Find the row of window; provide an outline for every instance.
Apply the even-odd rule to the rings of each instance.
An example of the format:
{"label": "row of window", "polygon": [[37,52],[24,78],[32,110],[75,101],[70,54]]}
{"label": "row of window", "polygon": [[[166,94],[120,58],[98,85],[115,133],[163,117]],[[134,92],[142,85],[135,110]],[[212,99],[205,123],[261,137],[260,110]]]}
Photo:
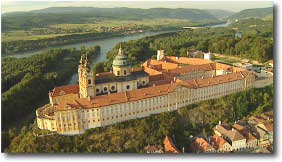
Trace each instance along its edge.
{"label": "row of window", "polygon": [[[115,86],[111,86],[110,92],[111,91],[115,91],[116,89],[116,87]],[[103,89],[104,92],[108,91],[108,89],[109,88],[105,87]],[[126,88],[128,91],[130,89],[130,85],[127,85]],[[98,88],[96,88],[96,92],[99,93],[100,93],[100,89]],[[145,85],[145,81],[143,81],[143,85]],[[137,84],[137,88],[139,86],[138,82]]]}
{"label": "row of window", "polygon": [[[117,71],[117,75],[120,76],[122,71]],[[124,71],[124,75],[127,75],[127,71],[125,69]]]}

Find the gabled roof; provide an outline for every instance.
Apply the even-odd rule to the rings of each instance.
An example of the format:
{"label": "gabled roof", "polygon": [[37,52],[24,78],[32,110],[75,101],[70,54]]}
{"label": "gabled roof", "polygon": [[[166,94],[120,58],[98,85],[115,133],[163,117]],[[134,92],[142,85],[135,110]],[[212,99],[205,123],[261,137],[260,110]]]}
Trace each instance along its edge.
{"label": "gabled roof", "polygon": [[256,139],[248,130],[247,128],[239,124],[235,123],[232,127],[239,131],[246,139],[247,141]]}
{"label": "gabled roof", "polygon": [[172,141],[170,137],[166,136],[164,140],[164,144],[165,152],[168,153],[180,153],[180,152],[175,146]]}
{"label": "gabled roof", "polygon": [[211,136],[210,139],[211,143],[218,149],[220,149],[221,148],[223,144],[228,143],[226,144],[230,145],[226,140],[219,136],[215,134],[216,135]]}
{"label": "gabled roof", "polygon": [[195,150],[197,150],[201,152],[206,152],[208,150],[215,149],[203,138],[196,138],[193,143],[193,146]]}
{"label": "gabled roof", "polygon": [[232,141],[236,141],[246,139],[244,136],[239,133],[236,129],[232,129],[232,127],[229,127],[231,126],[224,124],[220,124],[222,125],[216,125],[216,127],[214,127],[214,130],[216,130],[222,134],[226,136]]}
{"label": "gabled roof", "polygon": [[53,89],[51,93],[50,93],[52,97],[53,97],[69,94],[78,94],[79,92],[79,85],[77,84],[71,84],[73,85],[69,85],[57,87]]}
{"label": "gabled roof", "polygon": [[269,122],[263,122],[263,124],[267,131],[273,131],[273,124]]}

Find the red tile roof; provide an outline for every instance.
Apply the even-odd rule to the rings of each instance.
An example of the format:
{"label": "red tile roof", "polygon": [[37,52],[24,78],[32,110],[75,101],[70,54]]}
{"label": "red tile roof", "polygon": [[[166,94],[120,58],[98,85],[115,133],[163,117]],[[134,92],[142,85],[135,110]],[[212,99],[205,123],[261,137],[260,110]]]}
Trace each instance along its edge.
{"label": "red tile roof", "polygon": [[77,84],[71,84],[73,85],[69,85],[57,87],[52,90],[51,95],[53,97],[64,95],[69,94],[78,94],[79,92],[79,85]]}
{"label": "red tile roof", "polygon": [[165,152],[168,153],[177,153],[177,154],[181,152],[175,147],[175,146],[172,141],[170,137],[166,136],[164,140],[164,144]]}
{"label": "red tile roof", "polygon": [[[183,81],[178,79],[176,82],[172,82],[168,79],[164,82],[158,82],[157,80],[155,86],[151,85],[150,86],[152,87],[138,89],[126,92],[113,93],[111,94],[92,97],[90,101],[88,99],[84,98],[80,98],[75,101],[81,104],[83,108],[89,108],[100,107],[115,104],[123,103],[131,101],[140,100],[145,98],[149,98],[162,95],[165,95],[171,92],[175,89],[177,85],[183,86],[187,88],[199,88],[207,86],[219,84],[235,80],[238,80],[243,79],[241,78],[247,74],[243,73],[234,73],[212,77],[200,79],[190,80]],[[77,94],[78,92],[78,88],[76,84],[77,90]],[[72,102],[70,101],[66,101],[66,103]]]}
{"label": "red tile roof", "polygon": [[200,152],[206,152],[206,151],[214,148],[203,138],[196,138],[193,143],[194,150],[196,151],[196,150]]}
{"label": "red tile roof", "polygon": [[239,124],[235,123],[232,127],[239,131],[246,139],[247,141],[256,139],[248,130],[247,128]]}
{"label": "red tile roof", "polygon": [[168,62],[169,62],[177,64],[183,64],[198,65],[212,63],[213,61],[205,59],[197,58],[180,57],[171,56],[166,56],[167,63]]}
{"label": "red tile roof", "polygon": [[215,134],[216,135],[214,135],[210,137],[211,143],[215,144],[214,145],[217,149],[221,148],[221,146],[225,143],[227,143],[227,141],[221,137]]}

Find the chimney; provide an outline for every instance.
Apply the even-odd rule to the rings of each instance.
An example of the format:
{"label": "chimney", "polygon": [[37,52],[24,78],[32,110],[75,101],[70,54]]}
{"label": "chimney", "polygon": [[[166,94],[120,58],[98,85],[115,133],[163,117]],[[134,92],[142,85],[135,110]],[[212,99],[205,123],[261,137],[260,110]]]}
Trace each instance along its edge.
{"label": "chimney", "polygon": [[221,121],[219,121],[219,125],[221,125]]}
{"label": "chimney", "polygon": [[176,55],[176,60],[178,60],[178,57]]}

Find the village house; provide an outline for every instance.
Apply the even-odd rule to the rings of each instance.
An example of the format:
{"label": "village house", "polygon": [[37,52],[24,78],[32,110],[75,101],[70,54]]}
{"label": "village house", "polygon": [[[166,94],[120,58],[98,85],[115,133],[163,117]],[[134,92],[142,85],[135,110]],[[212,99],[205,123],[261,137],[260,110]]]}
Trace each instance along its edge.
{"label": "village house", "polygon": [[210,142],[213,147],[215,147],[216,151],[219,153],[231,152],[232,151],[232,147],[225,139],[220,136],[215,134],[216,135],[211,136],[210,138]]}
{"label": "village house", "polygon": [[246,148],[253,148],[257,147],[258,142],[255,136],[250,133],[247,129],[247,128],[237,123],[235,123],[232,127],[239,131],[239,133],[241,133],[246,139]]}
{"label": "village house", "polygon": [[222,137],[231,144],[232,148],[232,151],[241,151],[245,149],[246,147],[246,138],[242,135],[235,129],[231,127],[228,125],[219,123],[219,124],[214,127],[214,131],[216,135],[218,135]]}
{"label": "village house", "polygon": [[195,138],[193,142],[192,143],[192,149],[194,152],[201,153],[214,153],[217,151],[203,138]]}

